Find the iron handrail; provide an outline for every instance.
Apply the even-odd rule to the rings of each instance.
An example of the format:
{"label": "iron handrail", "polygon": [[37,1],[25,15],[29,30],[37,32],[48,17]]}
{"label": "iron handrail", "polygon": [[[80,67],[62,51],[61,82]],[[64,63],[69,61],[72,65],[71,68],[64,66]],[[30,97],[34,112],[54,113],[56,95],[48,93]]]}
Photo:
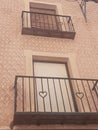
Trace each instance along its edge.
{"label": "iron handrail", "polygon": [[47,15],[58,16],[71,18],[71,16],[65,15],[52,14],[46,13],[42,13],[36,12],[26,11],[22,11],[22,15],[23,17],[23,13],[29,13],[40,14]]}
{"label": "iron handrail", "polygon": [[89,80],[96,81],[94,80],[98,81],[98,79],[96,78],[91,79],[93,78],[71,78],[67,77],[69,78],[65,77],[52,77],[40,76],[32,76],[24,75],[26,76],[22,75],[17,75],[15,77],[19,78],[18,77],[31,78],[43,78],[56,79],[63,79],[76,80]]}

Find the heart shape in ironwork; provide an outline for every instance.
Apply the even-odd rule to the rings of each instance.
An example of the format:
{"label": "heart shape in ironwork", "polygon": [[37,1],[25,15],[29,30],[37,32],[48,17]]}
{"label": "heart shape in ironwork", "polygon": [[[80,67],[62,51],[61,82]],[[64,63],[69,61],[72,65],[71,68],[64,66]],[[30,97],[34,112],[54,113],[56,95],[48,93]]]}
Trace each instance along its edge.
{"label": "heart shape in ironwork", "polygon": [[47,96],[47,92],[45,91],[40,91],[39,94],[42,98],[45,98]]}
{"label": "heart shape in ironwork", "polygon": [[76,96],[81,99],[84,97],[84,93],[82,92],[76,92]]}

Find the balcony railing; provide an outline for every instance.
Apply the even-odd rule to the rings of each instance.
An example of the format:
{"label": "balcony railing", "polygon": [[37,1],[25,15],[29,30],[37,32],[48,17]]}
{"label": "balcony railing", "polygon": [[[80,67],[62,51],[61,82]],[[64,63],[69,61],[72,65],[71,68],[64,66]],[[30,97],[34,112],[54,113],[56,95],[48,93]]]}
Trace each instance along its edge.
{"label": "balcony railing", "polygon": [[42,124],[57,124],[62,123],[60,124],[67,123],[73,123],[77,124],[90,123],[98,123],[98,80],[96,79],[87,79],[67,78],[47,77],[43,77],[23,76],[16,76],[15,81],[15,107],[14,124]]}
{"label": "balcony railing", "polygon": [[75,35],[75,32],[71,17],[69,16],[60,15],[48,14],[42,13],[32,12],[26,11],[22,11],[22,34],[34,35],[43,36],[50,37],[54,37],[65,38],[74,39]]}

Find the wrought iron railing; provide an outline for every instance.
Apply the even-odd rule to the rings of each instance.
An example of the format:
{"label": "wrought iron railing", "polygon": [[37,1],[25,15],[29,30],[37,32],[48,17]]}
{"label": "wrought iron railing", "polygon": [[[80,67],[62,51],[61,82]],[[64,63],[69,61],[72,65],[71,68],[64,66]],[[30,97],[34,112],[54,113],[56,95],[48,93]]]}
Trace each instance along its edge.
{"label": "wrought iron railing", "polygon": [[98,112],[98,80],[96,79],[84,79],[70,78],[66,78],[48,77],[42,77],[24,76],[16,76],[15,81],[15,112],[63,112],[67,113],[68,112],[72,113],[79,112]]}
{"label": "wrought iron railing", "polygon": [[65,37],[74,39],[75,35],[75,30],[73,25],[72,20],[70,16],[59,15],[49,14],[35,12],[23,11],[22,12],[22,32],[23,34],[27,34],[42,35],[42,34],[48,36]]}

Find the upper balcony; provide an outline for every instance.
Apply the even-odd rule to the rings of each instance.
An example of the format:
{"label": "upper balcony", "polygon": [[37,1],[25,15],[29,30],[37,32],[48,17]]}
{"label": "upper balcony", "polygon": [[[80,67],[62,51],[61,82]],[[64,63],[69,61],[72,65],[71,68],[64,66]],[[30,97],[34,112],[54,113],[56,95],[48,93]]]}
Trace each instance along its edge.
{"label": "upper balcony", "polygon": [[75,37],[75,33],[76,35],[74,28],[71,17],[69,16],[59,15],[49,14],[34,12],[22,11],[22,34],[33,35],[41,36],[50,37],[65,38],[74,39]]}
{"label": "upper balcony", "polygon": [[47,77],[43,77],[23,76],[16,76],[15,81],[15,105],[14,122],[13,120],[14,125],[33,124],[66,124],[64,123],[73,124],[90,124],[94,123],[94,124],[98,123],[98,80],[96,79],[83,79],[67,78]]}

